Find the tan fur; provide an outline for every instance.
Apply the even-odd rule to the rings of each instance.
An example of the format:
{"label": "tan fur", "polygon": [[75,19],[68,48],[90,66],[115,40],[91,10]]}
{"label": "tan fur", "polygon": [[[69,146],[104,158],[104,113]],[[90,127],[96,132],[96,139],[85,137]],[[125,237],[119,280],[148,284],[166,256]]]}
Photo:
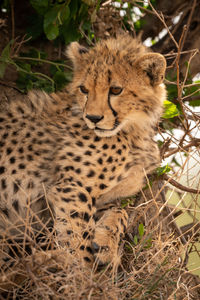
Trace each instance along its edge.
{"label": "tan fur", "polygon": [[[74,65],[74,75],[72,83],[62,92],[56,94],[48,95],[42,92],[31,92],[26,102],[20,103],[16,101],[4,112],[0,113],[0,134],[1,138],[0,159],[0,180],[1,188],[0,208],[2,216],[0,220],[1,235],[5,237],[11,235],[23,239],[24,225],[28,213],[32,216],[29,220],[34,230],[41,230],[43,222],[49,227],[50,222],[53,218],[56,231],[57,241],[61,248],[71,253],[75,253],[90,263],[94,256],[99,263],[109,262],[117,257],[118,245],[127,225],[127,215],[124,209],[109,209],[97,223],[93,217],[96,213],[96,209],[101,209],[103,205],[114,199],[135,194],[143,187],[145,175],[155,168],[159,161],[159,152],[156,144],[153,139],[155,133],[154,128],[159,119],[162,109],[162,103],[166,95],[165,88],[162,83],[166,64],[162,55],[148,52],[146,48],[137,41],[126,35],[98,43],[93,49],[88,50],[75,42],[70,45],[67,52]],[[112,88],[119,88],[120,92],[117,96],[112,93]],[[90,117],[100,117],[99,121],[95,123]]]}

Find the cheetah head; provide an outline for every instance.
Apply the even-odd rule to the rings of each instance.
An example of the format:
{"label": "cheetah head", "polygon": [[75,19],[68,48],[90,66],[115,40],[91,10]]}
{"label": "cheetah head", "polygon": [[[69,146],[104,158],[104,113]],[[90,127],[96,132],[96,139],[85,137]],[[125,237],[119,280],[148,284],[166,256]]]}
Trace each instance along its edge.
{"label": "cheetah head", "polygon": [[115,135],[121,130],[130,130],[139,124],[147,126],[155,124],[158,120],[162,111],[162,103],[165,96],[165,89],[163,81],[166,65],[165,59],[161,54],[148,52],[146,48],[136,40],[127,35],[119,35],[116,39],[112,38],[100,42],[93,48],[87,49],[76,42],[71,43],[67,50],[67,55],[72,61],[74,68],[74,74],[71,86],[71,91],[76,97],[83,112],[83,117],[88,127],[94,130],[97,135],[107,137]]}

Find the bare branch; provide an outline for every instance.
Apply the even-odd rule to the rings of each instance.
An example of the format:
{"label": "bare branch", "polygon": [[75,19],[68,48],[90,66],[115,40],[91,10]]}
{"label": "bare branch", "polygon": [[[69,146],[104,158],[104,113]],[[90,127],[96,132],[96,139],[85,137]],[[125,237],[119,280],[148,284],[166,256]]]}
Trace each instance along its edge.
{"label": "bare branch", "polygon": [[187,186],[184,186],[176,181],[172,178],[167,175],[168,174],[164,174],[160,177],[166,181],[167,181],[174,186],[180,190],[191,193],[196,194],[200,194],[200,189],[198,190],[186,187]]}

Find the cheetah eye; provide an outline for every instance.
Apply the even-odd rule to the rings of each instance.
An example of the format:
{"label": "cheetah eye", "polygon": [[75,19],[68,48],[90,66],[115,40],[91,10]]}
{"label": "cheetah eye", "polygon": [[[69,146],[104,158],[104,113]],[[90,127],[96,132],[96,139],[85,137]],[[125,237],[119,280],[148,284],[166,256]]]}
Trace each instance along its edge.
{"label": "cheetah eye", "polygon": [[80,87],[79,85],[80,91],[84,94],[88,94],[88,90],[85,86],[81,85]]}
{"label": "cheetah eye", "polygon": [[117,87],[113,86],[115,87],[110,87],[109,92],[109,94],[114,95],[119,95],[122,91],[123,89],[121,87]]}

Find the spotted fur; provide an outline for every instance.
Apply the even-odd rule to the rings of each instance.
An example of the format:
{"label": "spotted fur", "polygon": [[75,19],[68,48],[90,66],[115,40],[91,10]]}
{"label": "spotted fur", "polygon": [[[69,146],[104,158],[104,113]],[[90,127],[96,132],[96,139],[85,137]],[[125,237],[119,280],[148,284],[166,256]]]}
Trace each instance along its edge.
{"label": "spotted fur", "polygon": [[67,55],[72,61],[74,68],[74,76],[71,84],[62,92],[55,94],[48,95],[43,92],[32,91],[24,102],[14,101],[5,107],[5,110],[0,113],[0,225],[1,237],[12,236],[20,241],[25,231],[24,224],[28,214],[31,218],[32,229],[28,232],[37,236],[45,228],[56,228],[56,239],[60,247],[78,255],[86,262],[92,262],[95,257],[99,264],[109,262],[117,257],[119,241],[126,229],[128,218],[126,210],[114,207],[106,210],[100,219],[96,219],[96,212],[102,210],[102,206],[115,199],[137,193],[143,186],[145,176],[155,168],[159,161],[159,151],[153,138],[155,134],[154,128],[159,119],[162,109],[162,103],[165,96],[165,88],[162,83],[165,70],[165,61],[162,55],[148,52],[146,48],[137,41],[126,35],[114,39],[110,39],[100,42],[93,48],[88,50],[77,43],[72,43],[67,50]]}

